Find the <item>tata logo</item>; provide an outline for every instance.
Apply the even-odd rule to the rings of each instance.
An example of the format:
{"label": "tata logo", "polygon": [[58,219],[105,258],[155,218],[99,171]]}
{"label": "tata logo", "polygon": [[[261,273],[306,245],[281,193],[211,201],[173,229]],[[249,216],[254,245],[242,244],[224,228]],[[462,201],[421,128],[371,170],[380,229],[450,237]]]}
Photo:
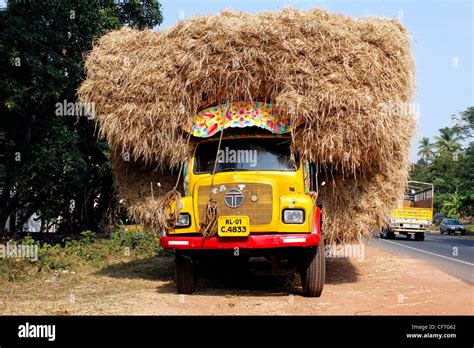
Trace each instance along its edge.
{"label": "tata logo", "polygon": [[242,205],[243,201],[243,193],[239,190],[234,188],[232,189],[231,189],[225,194],[224,199],[226,205],[231,208],[236,208]]}

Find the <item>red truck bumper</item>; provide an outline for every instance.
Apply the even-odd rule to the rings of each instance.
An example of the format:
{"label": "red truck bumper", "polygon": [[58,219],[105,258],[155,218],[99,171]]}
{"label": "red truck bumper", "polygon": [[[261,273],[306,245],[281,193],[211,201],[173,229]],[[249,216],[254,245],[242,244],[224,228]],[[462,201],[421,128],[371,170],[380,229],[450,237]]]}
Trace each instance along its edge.
{"label": "red truck bumper", "polygon": [[166,249],[170,248],[174,249],[232,249],[236,248],[243,249],[252,249],[290,247],[310,247],[319,245],[320,238],[320,234],[306,233],[308,234],[264,234],[260,235],[254,234],[247,237],[213,237],[206,239],[200,236],[165,236],[161,237],[160,242],[161,246]]}

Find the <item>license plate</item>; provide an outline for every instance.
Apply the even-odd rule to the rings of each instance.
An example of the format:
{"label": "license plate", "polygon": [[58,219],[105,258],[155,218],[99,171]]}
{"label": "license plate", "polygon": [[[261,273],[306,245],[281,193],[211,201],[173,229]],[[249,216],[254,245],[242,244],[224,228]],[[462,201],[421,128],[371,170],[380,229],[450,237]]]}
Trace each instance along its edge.
{"label": "license plate", "polygon": [[250,231],[249,216],[222,216],[218,218],[218,235],[222,237],[244,237],[249,235]]}
{"label": "license plate", "polygon": [[403,224],[403,227],[406,228],[417,228],[420,226],[417,224]]}

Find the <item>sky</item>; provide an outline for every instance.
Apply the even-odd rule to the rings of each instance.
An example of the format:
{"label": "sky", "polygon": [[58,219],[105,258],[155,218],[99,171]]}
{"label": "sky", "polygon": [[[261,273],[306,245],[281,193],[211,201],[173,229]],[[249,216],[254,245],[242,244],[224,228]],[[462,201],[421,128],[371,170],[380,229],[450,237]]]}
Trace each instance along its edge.
{"label": "sky", "polygon": [[[357,0],[189,0],[159,0],[162,5],[164,22],[155,29],[160,30],[171,26],[181,20],[197,14],[217,13],[224,9],[232,9],[248,12],[275,11],[288,6],[300,9],[323,8],[331,12],[346,14],[358,18],[369,16],[379,16],[399,19],[407,28],[411,37],[411,43],[416,65],[416,96],[412,107],[419,113],[417,133],[412,145],[411,160],[416,162],[418,142],[423,137],[433,138],[438,133],[438,129],[452,125],[451,115],[461,112],[474,105],[474,71],[473,67],[474,53],[474,8],[472,0]],[[0,0],[0,7],[5,7],[5,0]]]}
{"label": "sky", "polygon": [[474,73],[473,69],[474,51],[474,9],[473,2],[469,0],[421,1],[406,0],[396,1],[356,0],[357,1],[305,0],[161,0],[164,21],[157,29],[163,29],[173,25],[183,18],[188,18],[197,14],[217,13],[226,8],[248,12],[275,11],[288,6],[300,9],[323,8],[331,12],[346,14],[358,18],[369,16],[379,16],[399,19],[407,28],[411,38],[411,43],[416,65],[416,95],[412,109],[419,112],[417,134],[412,145],[411,160],[416,162],[418,142],[423,137],[433,138],[438,133],[438,129],[452,125],[451,115],[465,110],[470,106],[474,106]]}

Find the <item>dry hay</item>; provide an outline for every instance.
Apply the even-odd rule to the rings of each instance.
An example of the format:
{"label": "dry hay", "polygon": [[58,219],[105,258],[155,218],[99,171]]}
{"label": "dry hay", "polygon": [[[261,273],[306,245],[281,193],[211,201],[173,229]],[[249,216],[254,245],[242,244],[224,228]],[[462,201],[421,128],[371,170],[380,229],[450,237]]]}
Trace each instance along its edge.
{"label": "dry hay", "polygon": [[147,163],[142,160],[134,160],[130,159],[121,152],[113,152],[110,159],[119,196],[125,198],[128,212],[135,220],[144,224],[146,228],[150,228],[161,232],[163,220],[156,218],[162,216],[161,208],[159,198],[162,197],[174,187],[177,177],[177,170],[167,169]]}
{"label": "dry hay", "polygon": [[[230,100],[263,100],[272,103],[295,121],[304,123],[294,133],[294,147],[308,160],[317,161],[326,169],[327,185],[322,188],[321,197],[325,209],[324,230],[329,241],[348,242],[370,234],[371,230],[383,224],[390,208],[402,193],[407,174],[408,153],[414,129],[414,117],[404,108],[412,101],[414,67],[406,31],[396,20],[373,18],[360,20],[319,10],[301,11],[287,9],[274,13],[249,14],[227,11],[214,15],[194,17],[161,32],[122,29],[102,36],[86,60],[87,78],[79,89],[79,96],[83,102],[94,103],[101,136],[105,136],[114,151],[128,151],[133,159],[160,168],[177,167],[189,151],[181,127],[192,122],[204,92],[211,99],[226,98]],[[149,190],[142,200],[141,217],[153,223]],[[120,169],[115,172],[120,177],[123,173]]]}

